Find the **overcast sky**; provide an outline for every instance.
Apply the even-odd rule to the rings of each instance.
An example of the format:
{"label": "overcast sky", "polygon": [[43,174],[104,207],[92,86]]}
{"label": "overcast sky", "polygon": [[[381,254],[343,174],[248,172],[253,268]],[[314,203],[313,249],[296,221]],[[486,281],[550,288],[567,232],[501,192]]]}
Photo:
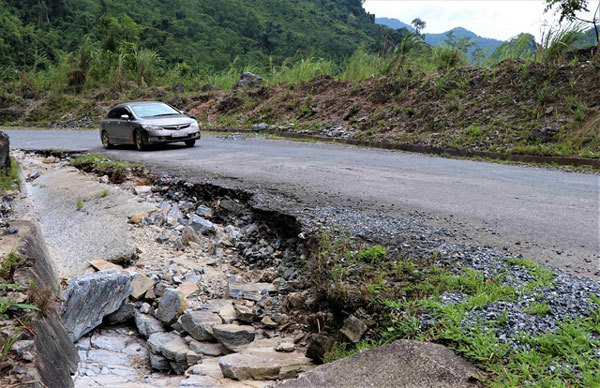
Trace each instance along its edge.
{"label": "overcast sky", "polygon": [[425,33],[435,33],[444,32],[455,27],[460,26],[472,31],[481,36],[505,40],[515,36],[522,32],[527,32],[535,35],[538,41],[545,22],[552,23],[556,19],[552,12],[544,13],[545,1],[541,0],[505,0],[501,1],[491,0],[473,0],[469,1],[459,0],[434,1],[424,0],[419,1],[401,0],[366,0],[364,6],[367,11],[379,17],[386,17],[395,18],[409,24],[415,18],[419,17],[427,23]]}

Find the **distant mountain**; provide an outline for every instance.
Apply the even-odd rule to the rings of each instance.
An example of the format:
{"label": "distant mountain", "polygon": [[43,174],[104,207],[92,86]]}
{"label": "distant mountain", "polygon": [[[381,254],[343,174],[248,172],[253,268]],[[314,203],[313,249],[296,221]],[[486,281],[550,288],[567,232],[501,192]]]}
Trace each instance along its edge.
{"label": "distant mountain", "polygon": [[456,27],[449,31],[443,33],[433,34],[426,34],[425,39],[426,43],[435,46],[442,44],[446,40],[448,32],[452,31],[455,39],[467,37],[476,43],[467,53],[471,57],[473,52],[477,49],[483,50],[486,58],[493,53],[499,46],[503,44],[503,41],[491,38],[482,37],[462,27]]}
{"label": "distant mountain", "polygon": [[378,18],[376,16],[375,21],[375,23],[378,24],[384,25],[390,28],[395,29],[407,28],[410,31],[414,31],[414,30],[412,26],[401,21],[397,19],[393,18],[382,17]]}
{"label": "distant mountain", "polygon": [[[475,49],[479,48],[483,51],[486,57],[492,54],[503,42],[503,41],[491,38],[482,37],[462,27],[457,27],[451,30],[454,34],[454,37],[457,39],[465,37],[469,37],[475,42],[475,46],[468,51],[469,58],[472,59],[472,55]],[[411,31],[415,30],[409,25],[397,19],[381,17],[383,18],[375,18],[375,23],[384,25],[394,29],[405,28]],[[432,34],[426,33],[425,38],[426,43],[435,46],[442,44],[446,40],[448,31],[443,33]]]}

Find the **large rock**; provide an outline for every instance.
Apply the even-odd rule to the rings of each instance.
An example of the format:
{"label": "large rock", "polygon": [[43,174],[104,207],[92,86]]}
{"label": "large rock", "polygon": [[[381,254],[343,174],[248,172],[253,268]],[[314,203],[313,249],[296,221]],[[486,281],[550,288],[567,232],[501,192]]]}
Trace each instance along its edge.
{"label": "large rock", "polygon": [[217,357],[228,353],[228,349],[224,348],[222,344],[218,343],[206,342],[200,342],[192,339],[188,345],[191,350],[199,354],[204,354],[202,355],[213,357]]}
{"label": "large rock", "polygon": [[276,378],[279,374],[281,367],[274,359],[264,355],[260,355],[236,353],[222,357],[218,362],[224,377],[239,380],[247,380],[251,379],[258,380],[272,379]]}
{"label": "large rock", "polygon": [[341,333],[345,335],[348,339],[354,343],[359,342],[365,332],[366,332],[367,328],[366,324],[362,321],[354,316],[355,315],[350,315],[344,322],[343,326],[340,330]]}
{"label": "large rock", "polygon": [[122,303],[132,292],[131,276],[119,270],[107,270],[83,275],[72,279],[63,295],[65,301],[61,313],[62,318],[70,338],[74,342],[100,324],[105,316],[114,312],[120,307]]}
{"label": "large rock", "polygon": [[250,72],[243,72],[243,73],[239,80],[236,87],[241,88],[247,86],[256,86],[260,85],[264,82],[263,78],[257,75]]}
{"label": "large rock", "polygon": [[214,224],[210,221],[196,215],[193,215],[190,224],[194,231],[201,234],[211,234],[215,232],[216,228]]}
{"label": "large rock", "polygon": [[204,311],[195,311],[193,312],[189,312],[181,316],[181,324],[184,330],[188,333],[195,339],[199,341],[214,340],[212,327],[216,325],[222,324],[221,318],[216,314]]}
{"label": "large rock", "polygon": [[133,289],[132,290],[131,297],[135,299],[140,299],[150,288],[154,286],[154,281],[143,274],[139,273],[136,273],[132,281],[132,285]]}
{"label": "large rock", "polygon": [[275,288],[273,284],[269,283],[246,283],[237,278],[233,277],[229,279],[225,293],[225,298],[240,299],[244,299],[257,302],[266,297],[271,293],[275,293]]}
{"label": "large rock", "polygon": [[9,137],[5,132],[0,131],[0,169],[11,169],[11,162],[9,152],[10,154],[10,146]]}
{"label": "large rock", "polygon": [[155,315],[157,319],[167,324],[172,324],[176,321],[186,308],[186,301],[182,293],[175,289],[167,288],[161,298]]}
{"label": "large rock", "polygon": [[446,388],[475,387],[481,386],[476,380],[480,375],[479,370],[456,355],[449,349],[437,344],[405,340],[400,340],[375,349],[364,350],[350,357],[320,366],[297,379],[285,381],[278,386],[288,388],[323,387],[389,387],[393,381],[393,386],[417,388],[426,387]]}
{"label": "large rock", "polygon": [[164,332],[165,330],[160,321],[153,317],[149,315],[136,312],[135,315],[135,322],[139,333],[143,336],[147,338],[156,333],[160,332]]}
{"label": "large rock", "polygon": [[213,325],[213,335],[224,347],[232,351],[239,351],[244,346],[255,340],[255,328],[251,326],[229,324]]}
{"label": "large rock", "polygon": [[135,310],[135,306],[131,303],[122,303],[120,307],[114,312],[110,314],[106,317],[106,321],[111,325],[122,323],[134,318]]}

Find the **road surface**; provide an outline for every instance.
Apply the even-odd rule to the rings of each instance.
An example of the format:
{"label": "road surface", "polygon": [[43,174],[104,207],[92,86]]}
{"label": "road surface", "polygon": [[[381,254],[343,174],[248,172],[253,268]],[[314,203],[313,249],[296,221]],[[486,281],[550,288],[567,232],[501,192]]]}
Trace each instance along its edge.
{"label": "road surface", "polygon": [[600,177],[596,175],[428,156],[417,154],[320,143],[308,143],[242,136],[225,137],[205,134],[195,148],[170,145],[142,153],[128,147],[103,151],[96,131],[58,131],[8,130],[12,147],[28,149],[49,149],[87,150],[104,153],[112,157],[201,174],[212,174],[236,179],[247,184],[269,188],[305,200],[308,206],[324,202],[349,203],[368,209],[386,209],[390,215],[422,215],[430,224],[456,229],[456,236],[468,236],[467,243],[492,247],[568,270],[577,274],[597,278],[600,274],[599,215],[599,195]]}

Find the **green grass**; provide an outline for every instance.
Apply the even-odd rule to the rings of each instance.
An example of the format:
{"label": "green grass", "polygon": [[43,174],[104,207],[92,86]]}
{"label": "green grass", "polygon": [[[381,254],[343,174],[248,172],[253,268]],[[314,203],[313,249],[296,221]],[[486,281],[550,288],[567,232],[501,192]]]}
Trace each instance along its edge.
{"label": "green grass", "polygon": [[0,172],[0,191],[3,192],[11,190],[18,189],[20,181],[19,174],[19,166],[17,160],[11,156],[11,166],[10,170],[6,171],[3,173]]}
{"label": "green grass", "polygon": [[109,189],[107,188],[103,190],[100,195],[101,198],[107,197],[109,194]]}
{"label": "green grass", "polygon": [[107,175],[115,182],[121,182],[125,177],[129,169],[138,168],[137,164],[121,161],[114,161],[104,156],[98,154],[90,153],[81,155],[71,160],[71,165],[88,172],[94,172]]}
{"label": "green grass", "polygon": [[6,279],[11,277],[14,272],[23,261],[23,257],[17,254],[12,250],[4,259],[0,265],[0,276]]}
{"label": "green grass", "polygon": [[82,210],[82,209],[84,205],[84,203],[82,199],[78,199],[76,202],[76,208],[78,211]]}

